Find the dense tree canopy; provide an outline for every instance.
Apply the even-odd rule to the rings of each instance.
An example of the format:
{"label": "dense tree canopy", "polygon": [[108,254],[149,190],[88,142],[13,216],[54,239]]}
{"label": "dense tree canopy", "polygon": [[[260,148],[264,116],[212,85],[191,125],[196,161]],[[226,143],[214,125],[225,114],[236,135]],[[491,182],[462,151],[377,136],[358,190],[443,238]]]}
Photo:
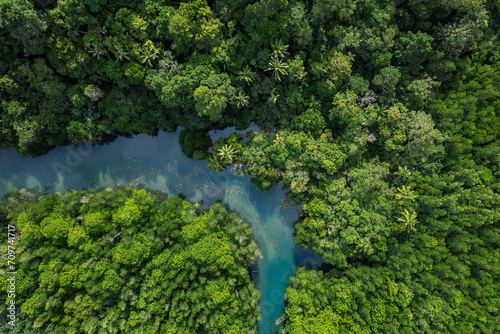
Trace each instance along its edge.
{"label": "dense tree canopy", "polygon": [[[108,188],[100,191],[82,191],[38,197],[35,193],[15,190],[10,192],[1,208],[1,216],[16,227],[21,237],[16,244],[18,264],[16,279],[16,301],[22,312],[21,319],[27,316],[34,320],[33,326],[29,321],[17,322],[16,327],[25,327],[27,332],[33,328],[53,333],[152,333],[156,332],[169,333],[247,333],[256,331],[256,321],[260,318],[258,301],[260,296],[249,276],[249,268],[261,254],[252,238],[251,228],[234,213],[228,213],[224,206],[217,203],[208,209],[175,196],[158,204],[156,197],[146,191],[129,188],[122,190]],[[7,300],[7,275],[1,275],[3,299]],[[4,314],[7,305],[3,304],[0,313]]]}
{"label": "dense tree canopy", "polygon": [[[232,164],[236,173],[249,175],[257,188],[266,191],[278,184],[289,192],[283,206],[299,204],[301,216],[295,225],[295,242],[318,252],[327,265],[322,271],[299,271],[287,293],[288,304],[282,331],[290,333],[500,333],[500,137],[500,23],[500,2],[483,0],[308,0],[75,1],[0,0],[0,147],[14,147],[23,155],[39,155],[58,144],[101,140],[107,134],[153,133],[184,127],[178,139],[186,156],[207,160],[208,166],[220,172]],[[96,328],[143,330],[142,325],[174,332],[179,329],[255,330],[257,297],[243,269],[256,257],[235,246],[234,232],[223,232],[203,219],[209,215],[228,216],[219,205],[203,215],[187,214],[200,208],[176,198],[163,203],[156,214],[149,194],[113,191],[88,194],[114,202],[101,211],[93,202],[78,204],[83,194],[51,195],[34,203],[18,205],[8,218],[18,224],[24,239],[41,251],[25,249],[32,266],[24,271],[26,288],[25,323],[54,328]],[[253,123],[262,129],[245,135],[233,134],[212,144],[206,131],[233,126],[241,131]],[[153,297],[162,276],[188,286],[192,294],[163,289],[161,297]],[[198,276],[199,265],[225,271],[226,275]],[[206,296],[207,313],[185,305]],[[92,298],[97,285],[110,300],[121,300],[113,307],[107,299]],[[186,218],[194,226],[178,231],[165,226],[180,226]],[[160,248],[169,250],[168,260],[156,260]],[[218,258],[189,250],[217,250]],[[94,313],[81,309],[105,308],[103,318]],[[89,272],[79,284],[74,275],[80,270]],[[157,240],[159,231],[170,238],[169,245]],[[91,253],[94,258],[84,269],[76,266],[88,260]],[[139,231],[132,221],[150,226]],[[232,226],[232,214],[221,220]],[[206,278],[197,284],[189,275]],[[127,287],[119,291],[113,288],[124,283]],[[65,264],[71,254],[76,263]],[[237,311],[228,306],[242,303]]]}
{"label": "dense tree canopy", "polygon": [[485,1],[429,1],[407,4],[390,1],[350,1],[320,0],[305,2],[297,0],[219,1],[194,0],[185,2],[167,1],[79,1],[69,0],[43,3],[31,0],[5,1],[0,2],[0,101],[1,111],[0,146],[16,147],[21,154],[40,155],[54,145],[70,142],[97,141],[109,133],[153,133],[157,130],[172,131],[179,125],[190,130],[203,130],[230,125],[243,129],[253,121],[265,129],[291,129],[298,126],[294,119],[305,111],[313,99],[318,104],[315,110],[327,117],[330,103],[340,94],[356,94],[364,106],[378,102],[388,107],[403,102],[406,107],[419,110],[427,106],[439,87],[447,88],[454,84],[457,72],[466,58],[481,63],[496,41],[495,30],[486,28],[498,7]]}

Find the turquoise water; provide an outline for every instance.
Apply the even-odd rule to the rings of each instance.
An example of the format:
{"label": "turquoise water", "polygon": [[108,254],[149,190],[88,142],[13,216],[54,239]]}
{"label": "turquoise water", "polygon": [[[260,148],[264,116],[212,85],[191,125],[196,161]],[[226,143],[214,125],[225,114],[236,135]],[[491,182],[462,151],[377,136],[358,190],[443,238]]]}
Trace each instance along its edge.
{"label": "turquoise water", "polygon": [[0,195],[12,188],[30,188],[36,186],[48,186],[50,190],[63,192],[70,189],[94,188],[141,184],[147,187],[167,192],[171,196],[182,192],[190,202],[203,200],[206,205],[220,199],[228,203],[231,209],[237,212],[252,224],[255,237],[261,248],[263,259],[259,260],[253,270],[258,287],[262,294],[261,301],[261,310],[262,320],[258,324],[259,334],[277,333],[278,328],[274,321],[284,313],[284,292],[289,283],[289,278],[297,270],[298,266],[308,264],[316,268],[322,261],[312,250],[305,250],[296,245],[293,240],[293,223],[297,218],[297,208],[280,209],[280,205],[286,194],[275,186],[266,194],[259,192],[247,177],[236,176],[228,171],[217,173],[207,167],[207,162],[187,158],[183,155],[177,142],[178,133],[161,133],[157,136],[138,135],[131,138],[120,137],[112,143],[104,146],[94,146],[86,144],[78,148],[73,146],[59,147],[42,156],[34,158],[21,157],[10,149],[0,149]]}

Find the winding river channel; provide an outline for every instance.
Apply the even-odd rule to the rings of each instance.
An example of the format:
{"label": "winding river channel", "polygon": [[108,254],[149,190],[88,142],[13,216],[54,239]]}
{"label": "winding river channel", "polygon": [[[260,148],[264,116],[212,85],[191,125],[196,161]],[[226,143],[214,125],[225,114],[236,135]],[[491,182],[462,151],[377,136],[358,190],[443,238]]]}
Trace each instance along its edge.
{"label": "winding river channel", "polygon": [[207,162],[186,158],[182,152],[177,141],[179,132],[173,133],[160,132],[158,136],[137,135],[130,138],[120,137],[110,144],[104,145],[94,145],[86,144],[79,147],[71,146],[58,147],[43,156],[32,158],[19,156],[13,149],[0,149],[0,195],[13,188],[49,187],[50,192],[63,192],[71,189],[94,188],[130,185],[135,186],[142,185],[146,187],[167,192],[169,196],[182,193],[191,201],[203,201],[206,206],[221,199],[252,224],[255,237],[260,246],[264,258],[258,261],[252,270],[258,288],[262,294],[260,303],[262,319],[258,324],[259,334],[277,333],[279,326],[275,326],[275,320],[283,314],[285,305],[284,294],[290,278],[301,265],[320,266],[321,260],[312,250],[305,250],[296,245],[293,239],[293,222],[298,219],[297,208],[280,209],[280,205],[286,195],[281,189],[274,187],[265,194],[257,190],[248,177],[236,176],[226,170],[218,174],[207,167]]}

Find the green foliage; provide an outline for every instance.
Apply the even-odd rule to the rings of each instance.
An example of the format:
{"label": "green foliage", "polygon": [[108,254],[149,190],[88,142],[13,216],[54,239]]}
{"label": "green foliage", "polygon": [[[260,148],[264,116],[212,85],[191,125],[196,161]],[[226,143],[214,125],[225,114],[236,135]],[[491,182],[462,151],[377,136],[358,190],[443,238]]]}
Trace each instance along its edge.
{"label": "green foliage", "polygon": [[6,29],[18,45],[23,47],[23,51],[25,56],[43,53],[43,47],[47,44],[48,40],[44,33],[47,29],[48,25],[42,14],[37,12],[32,2],[25,0],[15,0],[11,1],[5,0],[0,1],[0,29]]}
{"label": "green foliage", "polygon": [[425,33],[417,32],[417,34],[410,32],[401,36],[400,37],[396,46],[395,55],[398,64],[405,66],[405,69],[414,75],[421,71],[423,63],[432,51],[432,46],[433,38]]}
{"label": "green foliage", "polygon": [[[206,0],[183,2],[155,2],[139,0],[131,3],[88,0],[84,2],[70,0],[45,6],[26,0],[1,2],[0,31],[0,49],[6,60],[0,64],[0,98],[1,114],[0,145],[15,147],[20,154],[39,155],[58,144],[100,140],[104,134],[154,133],[157,129],[171,131],[180,125],[189,131],[236,125],[240,130],[253,122],[265,130],[276,128],[288,131],[308,131],[313,124],[302,119],[306,103],[315,95],[322,108],[313,111],[327,117],[327,107],[337,95],[355,93],[361,101],[355,102],[363,107],[379,104],[387,108],[403,103],[410,111],[428,108],[440,87],[449,87],[468,56],[480,62],[493,53],[497,37],[485,29],[496,7],[483,1],[436,2],[424,1],[406,6],[377,1],[361,4],[355,1],[319,0],[311,2],[278,0],[244,1],[217,1],[212,9]],[[374,128],[360,130],[358,126],[351,126],[347,137],[356,137],[358,156],[365,151],[363,141],[374,132]],[[320,135],[321,119],[314,115],[319,123],[314,135]]]}
{"label": "green foliage", "polygon": [[144,73],[142,68],[139,64],[135,63],[126,63],[124,66],[124,75],[127,79],[130,84],[135,85],[141,83],[144,77]]}
{"label": "green foliage", "polygon": [[233,89],[230,85],[230,81],[227,75],[223,74],[219,75],[213,75],[200,82],[201,86],[195,89],[193,95],[195,105],[195,109],[198,113],[199,116],[207,116],[211,121],[215,122],[221,119],[222,113],[226,107],[229,100],[228,96]]}
{"label": "green foliage", "polygon": [[285,43],[288,41],[290,32],[287,28],[291,19],[289,3],[287,0],[262,0],[246,6],[242,22],[249,36],[257,43],[263,45],[267,45],[276,41],[281,41]]}
{"label": "green foliage", "polygon": [[[38,198],[34,192],[12,191],[0,211],[21,233],[16,255],[20,261],[17,268],[16,303],[19,310],[15,325],[25,329],[24,333],[39,332],[92,332],[98,328],[102,333],[131,332],[167,332],[176,327],[186,332],[235,333],[255,331],[259,314],[258,301],[259,295],[249,277],[248,270],[260,253],[252,237],[251,228],[234,213],[230,213],[220,204],[213,204],[210,210],[183,200],[176,196],[158,204],[155,195],[128,187],[123,190],[114,189],[82,191],[63,194],[55,194]],[[6,301],[7,287],[4,274],[0,294]],[[0,314],[5,317],[7,304],[2,304]],[[64,210],[62,206],[75,208],[72,212]]]}
{"label": "green foliage", "polygon": [[[500,141],[499,67],[500,57],[498,25],[492,26],[500,7],[498,1],[468,0],[375,1],[331,0],[187,1],[59,1],[48,4],[25,0],[2,0],[0,8],[0,147],[13,147],[23,155],[41,155],[55,145],[100,140],[104,134],[154,133],[158,130],[172,131],[182,125],[179,141],[186,156],[208,160],[208,166],[220,172],[232,163],[234,172],[249,175],[256,186],[266,192],[275,184],[289,191],[285,205],[300,205],[301,217],[294,227],[297,244],[316,250],[333,269],[323,276],[315,271],[299,273],[290,290],[284,331],[297,333],[380,332],[494,333],[498,329],[498,228]],[[234,256],[233,238],[190,211],[200,210],[176,198],[162,204],[159,214],[147,195],[114,192],[94,194],[78,205],[70,196],[51,195],[32,203],[31,192],[10,194],[21,204],[9,204],[9,220],[15,222],[29,246],[24,274],[25,310],[46,331],[117,332],[247,332],[255,329],[256,312],[234,304],[257,295],[237,273],[239,291],[225,274],[243,263]],[[248,142],[235,135],[211,144],[206,131],[233,125],[242,130],[254,122],[262,131],[250,133]],[[28,328],[32,321],[23,315],[21,328]],[[245,321],[230,314],[245,310]],[[197,254],[194,245],[207,252]]]}
{"label": "green foliage", "polygon": [[187,157],[199,159],[205,159],[208,155],[208,150],[212,143],[210,136],[206,132],[202,131],[193,131],[184,129],[180,132],[178,141],[182,151]]}
{"label": "green foliage", "polygon": [[53,244],[56,245],[61,246],[67,243],[68,235],[69,231],[72,226],[72,222],[66,219],[59,214],[55,213],[50,215],[41,221],[40,226],[40,230],[41,234]]}
{"label": "green foliage", "polygon": [[255,73],[251,71],[251,68],[247,65],[239,72],[238,73],[238,80],[243,81],[245,81],[247,85],[250,85],[253,81],[255,78]]}
{"label": "green foliage", "polygon": [[295,121],[295,126],[297,130],[302,131],[313,134],[318,137],[322,134],[324,129],[326,126],[326,122],[323,116],[322,117],[319,108],[310,108],[300,115],[299,115]]}
{"label": "green foliage", "polygon": [[396,67],[391,66],[381,69],[380,74],[375,75],[373,80],[373,84],[377,87],[380,94],[380,101],[385,104],[389,104],[393,101],[395,97],[397,84],[398,84],[401,77],[400,70]]}
{"label": "green foliage", "polygon": [[220,31],[222,24],[219,19],[214,17],[212,10],[208,6],[206,0],[197,0],[179,4],[179,9],[169,18],[168,33],[174,42],[174,49],[184,53],[191,47],[195,47],[200,50],[205,50],[210,51],[215,47],[219,45],[221,41]]}

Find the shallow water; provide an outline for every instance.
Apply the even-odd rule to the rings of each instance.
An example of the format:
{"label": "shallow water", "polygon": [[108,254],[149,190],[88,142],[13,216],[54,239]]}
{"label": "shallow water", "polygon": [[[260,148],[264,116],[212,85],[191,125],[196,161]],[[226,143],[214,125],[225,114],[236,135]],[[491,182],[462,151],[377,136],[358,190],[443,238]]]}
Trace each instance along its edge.
{"label": "shallow water", "polygon": [[259,334],[277,333],[278,328],[274,321],[284,313],[284,292],[289,283],[289,278],[297,270],[298,266],[308,264],[315,267],[320,265],[321,260],[314,251],[301,249],[293,241],[293,223],[297,218],[297,208],[283,210],[279,207],[286,194],[276,186],[265,194],[257,190],[248,177],[238,177],[227,171],[216,173],[207,167],[207,162],[185,158],[177,142],[178,133],[167,133],[161,132],[157,137],[138,135],[131,138],[120,137],[112,143],[104,146],[94,146],[86,144],[78,148],[73,146],[59,147],[42,156],[34,158],[21,157],[11,149],[0,149],[0,195],[12,188],[30,188],[36,186],[49,186],[50,190],[63,192],[70,189],[94,188],[141,184],[147,187],[167,192],[169,196],[182,193],[191,201],[203,200],[206,205],[220,199],[228,203],[231,209],[237,212],[252,224],[255,237],[261,248],[264,258],[258,261],[253,270],[259,289],[262,293],[261,302],[262,321],[258,323]]}

